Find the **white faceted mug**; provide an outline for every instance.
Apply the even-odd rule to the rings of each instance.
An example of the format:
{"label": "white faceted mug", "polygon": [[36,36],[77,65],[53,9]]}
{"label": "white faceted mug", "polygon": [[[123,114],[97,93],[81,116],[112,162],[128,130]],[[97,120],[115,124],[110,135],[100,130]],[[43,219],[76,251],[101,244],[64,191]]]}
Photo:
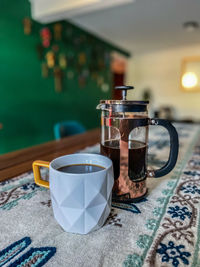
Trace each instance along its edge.
{"label": "white faceted mug", "polygon": [[[112,189],[114,181],[112,161],[108,158],[102,155],[83,153],[78,153],[59,157],[50,162],[42,161],[38,160],[33,162],[33,170],[35,182],[36,184],[50,189],[51,200],[55,219],[66,232],[69,232],[81,234],[86,234],[98,229],[103,226],[111,210]],[[58,169],[64,166],[75,164],[88,164],[97,165],[103,167],[100,171],[88,173],[70,173],[59,171]],[[45,167],[49,168],[49,182],[42,180],[39,167]]]}

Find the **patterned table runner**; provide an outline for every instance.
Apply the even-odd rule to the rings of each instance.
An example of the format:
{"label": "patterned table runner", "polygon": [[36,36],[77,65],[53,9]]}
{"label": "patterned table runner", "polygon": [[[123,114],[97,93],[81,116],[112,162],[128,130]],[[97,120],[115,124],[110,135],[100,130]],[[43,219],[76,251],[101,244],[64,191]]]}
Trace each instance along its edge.
{"label": "patterned table runner", "polygon": [[[44,266],[55,266],[64,267],[68,266],[79,267],[122,266],[126,267],[155,266],[200,266],[199,246],[200,242],[200,212],[199,208],[200,196],[200,126],[185,124],[176,124],[180,140],[180,149],[178,162],[174,170],[165,177],[157,179],[148,179],[147,183],[149,190],[147,197],[137,204],[126,204],[112,203],[112,211],[105,225],[99,230],[87,235],[77,235],[64,232],[54,219],[51,204],[49,191],[34,184],[32,171],[4,182],[0,182],[0,266],[29,266],[33,267]],[[168,148],[169,142],[167,133],[161,128],[152,127],[150,139],[149,160],[150,165],[162,166],[168,156]],[[99,145],[85,149],[88,153],[99,153]],[[47,170],[42,170],[43,176],[47,178]]]}

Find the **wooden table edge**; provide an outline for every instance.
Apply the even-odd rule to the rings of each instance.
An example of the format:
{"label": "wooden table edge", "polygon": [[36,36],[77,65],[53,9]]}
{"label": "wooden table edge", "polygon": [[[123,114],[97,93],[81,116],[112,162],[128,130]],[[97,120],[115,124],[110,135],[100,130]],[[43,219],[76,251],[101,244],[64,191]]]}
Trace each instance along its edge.
{"label": "wooden table edge", "polygon": [[42,144],[27,148],[8,153],[0,156],[0,182],[7,180],[26,172],[32,170],[32,162],[37,159],[50,161],[57,157],[67,154],[75,153],[75,152],[85,148],[85,147],[94,145],[100,142],[100,129],[93,129],[84,133],[63,138],[59,140],[52,141]]}

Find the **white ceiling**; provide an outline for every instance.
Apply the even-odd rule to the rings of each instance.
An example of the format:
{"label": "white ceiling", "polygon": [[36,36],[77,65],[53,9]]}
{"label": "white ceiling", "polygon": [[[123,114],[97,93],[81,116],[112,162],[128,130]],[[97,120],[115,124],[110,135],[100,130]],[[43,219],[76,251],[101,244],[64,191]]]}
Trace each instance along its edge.
{"label": "white ceiling", "polygon": [[123,48],[127,49],[135,54],[153,51],[180,46],[196,44],[200,43],[200,29],[194,32],[187,32],[183,29],[182,24],[187,21],[197,21],[200,25],[200,0],[136,0],[135,2],[121,6],[109,8],[105,10],[101,10],[75,17],[71,20],[92,32]]}
{"label": "white ceiling", "polygon": [[96,10],[106,9],[115,6],[123,5],[134,1],[136,0],[55,0],[29,0],[31,3],[31,14],[33,19],[42,23],[47,23],[71,18],[77,16],[81,14],[87,14]]}

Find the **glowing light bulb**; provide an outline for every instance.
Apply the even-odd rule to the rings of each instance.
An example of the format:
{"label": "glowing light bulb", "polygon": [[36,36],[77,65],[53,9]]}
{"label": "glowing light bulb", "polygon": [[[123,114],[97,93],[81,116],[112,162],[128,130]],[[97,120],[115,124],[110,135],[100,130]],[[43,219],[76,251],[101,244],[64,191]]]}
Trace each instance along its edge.
{"label": "glowing light bulb", "polygon": [[194,75],[196,74],[192,72],[188,72],[184,74],[182,78],[182,83],[183,87],[187,88],[191,88],[196,86],[198,82],[198,79],[196,75]]}

